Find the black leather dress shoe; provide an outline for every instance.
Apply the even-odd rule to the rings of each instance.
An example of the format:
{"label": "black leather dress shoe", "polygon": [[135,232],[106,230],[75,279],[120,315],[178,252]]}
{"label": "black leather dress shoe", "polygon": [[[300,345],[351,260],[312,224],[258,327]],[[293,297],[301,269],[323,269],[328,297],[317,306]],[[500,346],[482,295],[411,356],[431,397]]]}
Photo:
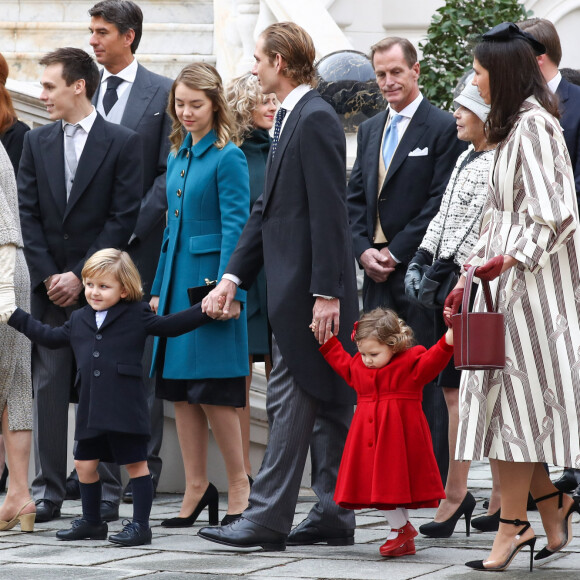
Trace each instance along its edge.
{"label": "black leather dress shoe", "polygon": [[236,548],[241,548],[260,547],[265,551],[284,551],[286,548],[286,534],[274,531],[241,517],[227,526],[221,527],[209,527],[201,528],[198,532],[198,536],[210,541]]}
{"label": "black leather dress shoe", "polygon": [[61,511],[60,507],[53,502],[49,500],[44,499],[40,499],[35,502],[36,506],[36,516],[35,521],[38,523],[48,522],[61,517]]}
{"label": "black leather dress shoe", "polygon": [[150,527],[145,527],[136,522],[132,522],[128,520],[123,520],[124,527],[122,531],[117,534],[112,535],[108,538],[110,542],[124,546],[135,546],[151,544],[152,538],[152,533]]}
{"label": "black leather dress shoe", "polygon": [[115,521],[119,519],[119,506],[115,502],[104,500],[102,500],[100,506],[100,513],[102,521],[107,522]]}
{"label": "black leather dress shoe", "polygon": [[354,544],[354,529],[343,529],[326,526],[315,523],[306,518],[289,533],[287,540],[287,545],[310,545],[320,543],[324,543],[334,546],[345,546]]}
{"label": "black leather dress shoe", "polygon": [[80,518],[81,519],[76,519],[71,522],[71,528],[67,530],[59,530],[56,534],[57,539],[65,541],[86,540],[86,539],[99,540],[104,540],[107,538],[108,528],[107,523],[103,522],[97,524],[89,522],[87,520]]}
{"label": "black leather dress shoe", "polygon": [[66,479],[65,492],[65,500],[79,500],[81,496],[80,493],[80,487],[78,479],[72,476],[72,474]]}
{"label": "black leather dress shoe", "polygon": [[560,491],[565,493],[569,493],[575,490],[578,486],[580,482],[577,480],[575,470],[574,469],[566,468],[560,478],[553,482],[554,486]]}
{"label": "black leather dress shoe", "polygon": [[125,503],[132,504],[133,502],[133,494],[131,481],[129,481],[123,492],[122,497],[122,501]]}

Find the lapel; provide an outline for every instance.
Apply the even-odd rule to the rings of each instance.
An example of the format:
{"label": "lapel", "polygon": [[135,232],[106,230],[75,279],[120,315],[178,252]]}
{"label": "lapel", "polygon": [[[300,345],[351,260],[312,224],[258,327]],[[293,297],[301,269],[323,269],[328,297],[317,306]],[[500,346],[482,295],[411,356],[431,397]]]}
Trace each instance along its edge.
{"label": "lapel", "polygon": [[[149,104],[159,88],[158,86],[153,86],[150,81],[150,73],[138,63],[138,68],[135,80],[129,94],[121,122],[122,125],[134,130],[136,130]],[[159,114],[163,114],[162,110]]]}
{"label": "lapel", "polygon": [[272,148],[269,153],[266,164],[265,185],[263,201],[263,212],[266,208],[276,181],[277,176],[285,150],[292,137],[293,134],[299,123],[301,116],[301,112],[304,107],[311,99],[320,96],[316,90],[312,89],[303,96],[289,114],[284,125],[283,130],[278,143],[274,159],[272,162]]}
{"label": "lapel", "polygon": [[46,173],[49,177],[48,181],[48,185],[61,214],[64,214],[67,202],[66,197],[65,175],[64,168],[64,140],[61,120],[53,123],[53,127],[39,141],[41,148],[40,153],[44,163]]}
{"label": "lapel", "polygon": [[[99,329],[101,331],[110,325],[118,318],[127,311],[132,303],[121,301],[108,310],[107,314],[104,321]],[[96,321],[94,321],[94,310],[93,312],[93,322],[96,328]]]}
{"label": "lapel", "polygon": [[367,197],[371,203],[371,207],[376,204],[376,200],[378,189],[378,167],[382,150],[382,138],[385,124],[388,117],[388,112],[384,111],[374,116],[368,135],[364,164],[365,162],[367,175],[369,176],[369,184],[366,189]]}
{"label": "lapel", "polygon": [[[410,152],[416,147],[417,143],[428,127],[426,123],[428,117],[430,105],[429,101],[424,97],[417,110],[413,116],[397,148],[393,157],[383,184],[383,189],[405,160]],[[375,173],[377,173],[376,166],[375,164]],[[378,158],[376,163],[378,164]]]}
{"label": "lapel", "polygon": [[[89,185],[106,155],[112,141],[112,138],[107,130],[106,122],[97,112],[97,117],[90,131],[85,145],[79,161],[74,181],[64,215],[64,220]],[[64,165],[62,170],[64,173]]]}

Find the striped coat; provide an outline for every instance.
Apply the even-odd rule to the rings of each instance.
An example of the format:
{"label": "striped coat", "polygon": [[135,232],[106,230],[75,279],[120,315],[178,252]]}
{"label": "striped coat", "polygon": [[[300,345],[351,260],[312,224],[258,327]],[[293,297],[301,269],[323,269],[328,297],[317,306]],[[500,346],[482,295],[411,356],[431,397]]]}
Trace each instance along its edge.
{"label": "striped coat", "polygon": [[[460,391],[460,420],[456,455],[458,459],[479,459],[486,457],[519,462],[547,462],[562,466],[580,467],[579,431],[580,409],[580,232],[577,228],[578,212],[572,168],[560,125],[531,97],[523,104],[520,116],[510,134],[497,148],[482,225],[481,236],[468,261],[475,266],[498,254],[509,254],[518,260],[518,265],[506,271],[491,284],[495,302],[505,315],[506,365],[503,370],[463,372]],[[484,310],[483,301],[478,295],[475,310]]]}

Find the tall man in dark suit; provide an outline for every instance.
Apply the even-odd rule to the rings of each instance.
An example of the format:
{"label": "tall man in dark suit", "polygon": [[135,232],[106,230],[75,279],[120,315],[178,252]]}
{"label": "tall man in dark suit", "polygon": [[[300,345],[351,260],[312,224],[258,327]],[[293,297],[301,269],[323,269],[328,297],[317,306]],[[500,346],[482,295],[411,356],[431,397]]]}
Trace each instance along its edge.
{"label": "tall man in dark suit", "polygon": [[[165,214],[167,207],[166,188],[166,165],[170,144],[168,138],[171,128],[171,121],[166,111],[172,80],[152,72],[137,62],[135,54],[141,40],[143,17],[141,9],[131,0],[104,0],[96,4],[89,10],[91,35],[90,40],[97,62],[104,67],[98,88],[92,100],[98,112],[108,121],[126,126],[142,136],[144,175],[140,212],[128,249],[141,274],[145,293],[144,299],[149,300],[149,289],[155,275],[165,224]],[[155,380],[149,377],[153,338],[147,340],[143,363],[143,380],[148,390],[151,415],[151,437],[148,450],[148,464],[155,490],[159,481],[162,465],[159,455],[162,442],[164,417],[162,400],[155,398]],[[110,503],[101,510],[115,512],[120,492],[120,469],[115,463],[102,466],[103,500]],[[132,502],[132,492],[130,483],[123,493],[123,501]]]}
{"label": "tall man in dark suit", "polygon": [[[404,278],[409,260],[413,257],[431,220],[439,209],[440,201],[457,158],[465,146],[457,138],[454,118],[448,113],[440,110],[423,97],[419,89],[420,68],[415,48],[406,38],[388,37],[371,47],[371,57],[378,85],[389,105],[387,110],[360,124],[357,139],[357,157],[349,180],[348,199],[355,255],[364,271],[363,304],[365,311],[381,306],[391,308],[411,326],[419,343],[428,347],[436,342],[434,316],[441,316],[441,312],[431,311],[409,302],[404,290]],[[435,452],[444,480],[448,463],[448,444],[445,405],[441,392],[426,388],[424,395],[424,407],[432,432]]]}
{"label": "tall man in dark suit", "polygon": [[[333,496],[338,468],[353,409],[353,391],[333,373],[320,354],[308,325],[315,324],[317,340],[322,343],[333,331],[350,350],[354,346],[349,337],[357,314],[357,303],[354,264],[349,236],[346,200],[344,132],[334,111],[313,88],[315,50],[311,39],[303,29],[291,22],[272,24],[261,34],[256,47],[254,72],[264,93],[274,92],[282,105],[277,115],[273,144],[267,164],[264,194],[257,201],[219,286],[204,300],[203,308],[210,313],[219,311],[219,297],[226,296],[224,313],[228,312],[238,284],[247,289],[264,265],[268,291],[268,313],[273,332],[273,368],[268,385],[267,408],[270,426],[270,435],[263,463],[251,491],[249,505],[242,518],[225,527],[201,529],[199,535],[209,540],[235,547],[261,546],[268,550],[284,550],[285,546],[323,542],[335,545],[351,545],[354,540],[354,514],[334,504]],[[312,460],[312,486],[319,499],[304,521],[290,533],[303,470],[309,446]]]}
{"label": "tall man in dark suit", "polygon": [[[85,260],[97,250],[108,247],[124,248],[134,230],[138,217],[143,167],[140,137],[131,130],[107,122],[97,113],[90,100],[99,82],[98,69],[90,56],[80,49],[62,48],[44,56],[40,63],[46,67],[43,74],[41,98],[53,123],[26,133],[17,182],[25,253],[31,277],[31,306],[33,315],[48,325],[62,325],[83,300],[81,274]],[[60,507],[65,494],[68,408],[71,388],[75,381],[74,359],[70,347],[53,351],[36,345],[33,350],[32,365],[34,396],[34,434],[36,473],[32,486],[33,495],[37,500],[37,521],[48,521],[60,516]]]}
{"label": "tall man in dark suit", "polygon": [[[540,69],[551,91],[557,94],[560,100],[561,125],[564,131],[564,137],[569,153],[574,172],[576,190],[578,201],[580,206],[580,88],[564,79],[558,69],[562,56],[562,50],[559,36],[553,23],[546,19],[532,18],[519,23],[519,27],[532,35],[546,47],[546,53],[537,57]],[[574,497],[580,500],[580,470],[567,468],[559,479],[554,482],[557,488],[568,493],[574,490]]]}

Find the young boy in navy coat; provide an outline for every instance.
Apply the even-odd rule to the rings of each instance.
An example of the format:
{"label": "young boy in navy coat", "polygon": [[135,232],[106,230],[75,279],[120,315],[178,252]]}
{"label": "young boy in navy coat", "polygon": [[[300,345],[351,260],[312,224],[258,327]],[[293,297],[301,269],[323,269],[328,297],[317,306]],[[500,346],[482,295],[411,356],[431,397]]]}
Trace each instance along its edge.
{"label": "young boy in navy coat", "polygon": [[200,305],[166,316],[157,316],[142,299],[143,295],[139,273],[128,254],[117,249],[105,249],[95,253],[87,260],[82,271],[87,306],[75,311],[64,325],[56,328],[44,325],[22,310],[17,309],[7,323],[23,333],[33,342],[55,349],[69,344],[73,349],[78,369],[75,386],[79,394],[75,436],[76,443],[75,462],[81,488],[82,518],[73,520],[71,529],[58,531],[56,537],[62,540],[107,539],[108,525],[100,516],[101,485],[97,471],[99,461],[115,462],[126,467],[131,480],[134,498],[133,520],[120,533],[109,536],[109,541],[125,546],[151,544],[149,518],[153,497],[153,486],[146,460],[150,426],[147,396],[142,380],[141,362],[146,336],[151,335],[169,337],[187,333],[212,319],[201,312]]}

